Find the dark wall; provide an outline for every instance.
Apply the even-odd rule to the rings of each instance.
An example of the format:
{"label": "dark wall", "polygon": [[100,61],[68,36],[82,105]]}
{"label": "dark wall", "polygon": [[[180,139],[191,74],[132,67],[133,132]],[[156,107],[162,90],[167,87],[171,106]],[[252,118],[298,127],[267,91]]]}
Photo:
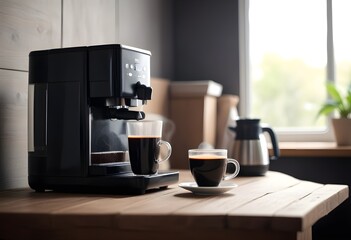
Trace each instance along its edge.
{"label": "dark wall", "polygon": [[174,48],[174,22],[174,0],[119,0],[118,3],[119,10],[118,23],[118,28],[119,42],[128,45],[145,49],[150,50],[152,54],[151,61],[151,76],[171,79],[174,78],[174,56],[173,52]]}
{"label": "dark wall", "polygon": [[[342,158],[338,157],[328,158],[324,158],[300,157],[302,158],[283,157],[276,161],[271,161],[270,166],[270,170],[283,172],[300,179],[326,184],[345,184],[351,187],[351,156]],[[313,227],[313,239],[351,239],[351,200],[350,198],[325,217],[318,221]]]}
{"label": "dark wall", "polygon": [[223,93],[239,95],[239,57],[238,34],[238,0],[176,0],[174,3],[174,24],[175,48],[174,52],[175,62],[175,76],[174,80],[212,80],[220,83],[224,86]]}

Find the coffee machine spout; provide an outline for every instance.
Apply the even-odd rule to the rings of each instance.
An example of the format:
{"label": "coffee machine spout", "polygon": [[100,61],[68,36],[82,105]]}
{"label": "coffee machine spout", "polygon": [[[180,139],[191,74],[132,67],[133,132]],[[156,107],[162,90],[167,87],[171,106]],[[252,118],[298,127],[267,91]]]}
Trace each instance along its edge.
{"label": "coffee machine spout", "polygon": [[138,98],[139,99],[145,101],[147,100],[151,100],[152,90],[152,88],[143,84],[139,83],[141,82],[139,81],[135,84],[134,88],[134,92],[135,91]]}

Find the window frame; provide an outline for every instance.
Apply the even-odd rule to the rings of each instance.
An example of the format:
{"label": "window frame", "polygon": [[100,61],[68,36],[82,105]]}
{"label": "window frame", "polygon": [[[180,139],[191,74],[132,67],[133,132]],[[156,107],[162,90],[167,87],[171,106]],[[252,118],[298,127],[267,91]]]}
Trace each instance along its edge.
{"label": "window frame", "polygon": [[[240,87],[239,91],[240,95],[239,108],[239,116],[246,117],[250,116],[250,89],[251,85],[250,78],[250,62],[249,55],[250,57],[249,40],[249,8],[250,0],[239,0],[238,16],[239,28],[239,69],[240,75],[239,79]],[[293,128],[292,130],[274,129],[280,142],[330,142],[335,141],[331,120],[332,116],[329,116],[327,120],[327,129],[313,130]],[[332,0],[327,0],[327,57],[326,76],[328,81],[335,82],[334,58],[333,35],[332,8]]]}

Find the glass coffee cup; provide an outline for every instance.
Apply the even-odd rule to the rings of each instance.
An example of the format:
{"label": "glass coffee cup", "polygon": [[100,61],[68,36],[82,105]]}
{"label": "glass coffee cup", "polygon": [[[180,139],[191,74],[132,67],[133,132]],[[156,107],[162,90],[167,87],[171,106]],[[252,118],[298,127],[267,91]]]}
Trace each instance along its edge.
{"label": "glass coffee cup", "polygon": [[[133,173],[139,175],[149,175],[158,173],[159,164],[164,161],[168,160],[171,155],[172,151],[172,147],[168,142],[161,140],[162,134],[162,128],[163,122],[159,120],[145,120],[141,121],[128,121],[127,124],[128,146],[129,150],[129,157],[132,170]],[[167,149],[165,156],[161,156],[160,152],[163,146]]]}
{"label": "glass coffee cup", "polygon": [[[188,152],[189,164],[191,172],[196,182],[199,187],[217,187],[223,180],[227,180],[232,179],[238,175],[240,170],[240,165],[238,161],[234,159],[227,158],[227,149],[190,149]],[[235,171],[229,174],[226,172],[228,164],[233,164]]]}

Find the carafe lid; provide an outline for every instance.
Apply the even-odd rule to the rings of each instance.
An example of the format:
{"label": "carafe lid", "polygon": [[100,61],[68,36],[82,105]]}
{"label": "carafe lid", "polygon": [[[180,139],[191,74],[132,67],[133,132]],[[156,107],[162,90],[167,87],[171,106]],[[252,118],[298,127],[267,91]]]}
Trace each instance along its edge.
{"label": "carafe lid", "polygon": [[241,140],[252,140],[259,139],[259,135],[262,131],[261,127],[260,126],[260,119],[253,119],[243,118],[245,119],[240,119],[236,120],[237,125],[235,129],[236,135],[236,139]]}

